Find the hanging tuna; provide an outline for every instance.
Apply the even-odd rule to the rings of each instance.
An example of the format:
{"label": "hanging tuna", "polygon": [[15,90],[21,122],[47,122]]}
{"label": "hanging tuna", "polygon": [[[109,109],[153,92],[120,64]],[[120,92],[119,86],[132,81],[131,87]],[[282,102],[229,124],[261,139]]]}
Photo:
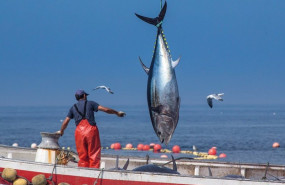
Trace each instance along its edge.
{"label": "hanging tuna", "polygon": [[145,66],[140,58],[139,58],[143,68],[148,75],[147,92],[147,99],[149,111],[150,116],[154,130],[158,137],[161,143],[168,144],[173,134],[178,123],[179,117],[180,100],[175,72],[174,68],[180,62],[180,57],[177,61],[172,61],[170,53],[162,27],[162,22],[164,18],[166,12],[167,6],[166,1],[158,17],[154,18],[150,18],[146,17],[136,14],[137,17],[144,21],[157,27],[157,33],[154,52],[152,59],[151,64],[149,68]]}

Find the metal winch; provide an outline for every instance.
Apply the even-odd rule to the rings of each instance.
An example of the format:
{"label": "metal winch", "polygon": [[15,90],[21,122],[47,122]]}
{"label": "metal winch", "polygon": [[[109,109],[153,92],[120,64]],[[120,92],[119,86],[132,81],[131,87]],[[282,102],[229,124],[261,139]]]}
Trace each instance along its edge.
{"label": "metal winch", "polygon": [[60,152],[60,147],[58,143],[58,139],[59,139],[61,135],[59,133],[55,133],[41,132],[42,140],[38,147],[35,160],[37,162],[49,163],[54,164],[56,163],[56,158],[57,156]]}

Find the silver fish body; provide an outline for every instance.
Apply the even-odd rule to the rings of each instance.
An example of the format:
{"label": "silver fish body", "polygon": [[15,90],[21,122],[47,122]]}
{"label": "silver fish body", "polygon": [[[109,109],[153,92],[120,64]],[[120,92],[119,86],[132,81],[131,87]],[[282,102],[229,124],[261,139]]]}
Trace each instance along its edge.
{"label": "silver fish body", "polygon": [[[158,21],[159,17],[154,20],[159,24],[158,28],[154,53],[150,67],[151,68],[147,68],[140,60],[143,67],[148,75],[147,92],[147,99],[149,111],[150,116],[154,130],[161,142],[162,143],[168,144],[173,134],[178,123],[179,117],[180,100],[177,81],[174,68],[178,63],[180,59],[176,61],[172,61],[171,57],[161,25]],[[166,12],[166,2],[164,6]],[[143,16],[137,16],[140,18]],[[162,18],[163,20],[164,14]]]}
{"label": "silver fish body", "polygon": [[147,97],[150,117],[151,117],[153,127],[155,131],[161,142],[167,144],[170,140],[178,123],[180,102],[178,87],[174,68],[172,66],[172,61],[168,50],[162,34],[162,29],[157,36],[157,39],[154,56],[151,65],[148,77],[147,92]]}

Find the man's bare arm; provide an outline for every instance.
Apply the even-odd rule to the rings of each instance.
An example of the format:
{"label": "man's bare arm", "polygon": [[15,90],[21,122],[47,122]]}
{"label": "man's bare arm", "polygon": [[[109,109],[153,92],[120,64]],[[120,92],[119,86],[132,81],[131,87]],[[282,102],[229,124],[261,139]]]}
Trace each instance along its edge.
{"label": "man's bare arm", "polygon": [[125,113],[121,111],[117,111],[113,109],[101,106],[100,104],[98,107],[98,110],[105,112],[109,114],[115,114],[119,117],[124,117],[126,114]]}
{"label": "man's bare arm", "polygon": [[64,130],[67,128],[68,124],[71,119],[68,117],[66,117],[62,124],[60,131],[57,132],[61,134],[61,137],[64,133]]}

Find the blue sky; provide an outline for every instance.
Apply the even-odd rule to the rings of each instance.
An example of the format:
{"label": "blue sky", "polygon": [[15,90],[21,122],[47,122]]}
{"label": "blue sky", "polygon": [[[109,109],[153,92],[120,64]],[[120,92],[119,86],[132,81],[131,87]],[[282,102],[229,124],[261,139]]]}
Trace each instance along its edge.
{"label": "blue sky", "polygon": [[[133,13],[155,18],[160,10],[160,0],[125,0],[121,1],[113,0],[86,0],[82,1],[64,0],[38,1],[34,0],[16,1],[2,1],[0,3],[0,82],[1,86],[0,97],[0,106],[15,105],[34,105],[53,106],[70,105],[74,103],[74,94],[77,89],[84,89],[90,93],[89,99],[95,100],[103,105],[146,105],[146,94],[147,76],[140,65],[138,55],[142,58],[145,64],[149,66],[151,59],[156,33],[156,28],[141,21]],[[285,0],[169,0],[163,27],[174,60],[181,56],[180,64],[176,68],[176,72],[182,104],[189,105],[206,104],[206,96],[211,93],[225,92],[224,104],[285,104],[285,88],[284,84],[285,76],[285,35]],[[112,96],[104,91],[91,91],[95,87],[103,84],[109,86],[116,93]]]}

